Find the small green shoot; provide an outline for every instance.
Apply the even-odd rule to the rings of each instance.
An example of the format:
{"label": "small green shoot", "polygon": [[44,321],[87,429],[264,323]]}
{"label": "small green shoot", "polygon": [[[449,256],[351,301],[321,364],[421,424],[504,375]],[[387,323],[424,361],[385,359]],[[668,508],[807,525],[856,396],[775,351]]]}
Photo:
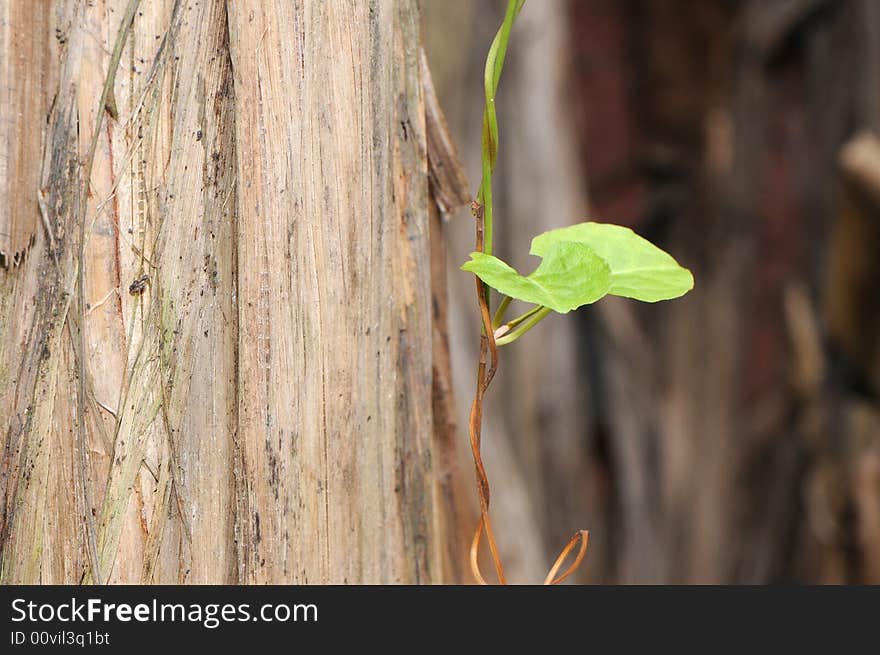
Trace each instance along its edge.
{"label": "small green shoot", "polygon": [[[544,232],[532,240],[530,253],[542,259],[532,273],[523,275],[493,254],[493,211],[492,176],[497,161],[498,129],[495,102],[512,26],[526,0],[509,0],[503,23],[494,38],[487,56],[484,72],[485,105],[482,132],[482,178],[473,209],[476,225],[476,248],[461,270],[473,273],[477,279],[477,296],[482,322],[476,389],[469,422],[470,438],[476,473],[481,515],[470,549],[471,569],[477,581],[486,584],[479,565],[480,536],[485,531],[499,583],[506,583],[489,516],[489,483],[481,455],[481,431],[484,396],[497,370],[497,348],[516,341],[553,311],[564,314],[611,294],[651,303],[680,297],[693,288],[693,276],[670,255],[626,227],[596,222],[585,222]],[[560,554],[545,580],[546,584],[559,584],[578,567],[586,552],[589,533],[579,530]],[[513,299],[533,304],[525,313],[504,323],[504,315]],[[494,289],[503,296],[494,317],[490,318],[490,289]],[[556,574],[577,543],[580,547],[573,562],[562,575]]]}
{"label": "small green shoot", "polygon": [[[563,313],[597,301],[606,295],[614,295],[649,302],[678,298],[693,288],[693,275],[670,255],[626,227],[593,221],[547,231],[533,239],[530,253],[543,259],[532,274],[523,276],[497,257],[481,252],[471,252],[471,260],[461,266],[462,270],[474,273],[482,282],[505,296],[493,323],[497,345],[504,345],[516,339],[505,335],[521,322],[521,317],[502,325],[503,313],[512,298],[537,305],[528,314],[544,317],[552,311]],[[528,330],[539,322],[531,321]],[[519,331],[518,337],[528,329]]]}

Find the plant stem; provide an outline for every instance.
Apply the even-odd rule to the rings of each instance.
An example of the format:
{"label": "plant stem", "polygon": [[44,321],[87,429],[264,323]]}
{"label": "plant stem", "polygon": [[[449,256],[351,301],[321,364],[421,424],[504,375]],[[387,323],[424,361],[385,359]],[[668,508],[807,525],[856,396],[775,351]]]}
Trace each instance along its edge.
{"label": "plant stem", "polygon": [[552,310],[546,307],[539,307],[526,314],[534,313],[528,321],[513,331],[500,337],[496,341],[496,346],[502,346],[511,343],[530,330],[548,315]]}
{"label": "plant stem", "polygon": [[[589,532],[585,530],[579,530],[572,538],[564,548],[551,568],[544,581],[544,585],[558,585],[563,581],[577,569],[582,561],[586,552],[589,540]],[[567,556],[578,542],[580,542],[580,549],[574,561],[565,572],[558,576],[556,574]]]}
{"label": "plant stem", "polygon": [[492,325],[493,329],[497,329],[501,324],[504,315],[512,300],[511,296],[505,296],[505,297],[500,304],[493,318]]}
{"label": "plant stem", "polygon": [[543,307],[537,304],[526,312],[502,325],[493,325],[495,328],[495,337],[498,339],[509,333],[518,325],[532,316],[540,310]]}
{"label": "plant stem", "polygon": [[[476,473],[481,516],[471,548],[471,567],[477,581],[482,584],[487,583],[479,570],[478,555],[480,535],[485,532],[499,584],[506,584],[503,568],[493,533],[489,516],[490,491],[488,478],[481,458],[481,435],[483,399],[497,368],[497,349],[494,336],[493,320],[490,314],[489,289],[479,278],[475,277],[478,302],[482,320],[479,361],[477,375],[477,386],[470,414],[469,427],[471,444]],[[506,53],[511,26],[526,0],[509,0],[504,20],[490,47],[484,72],[485,104],[482,135],[482,177],[474,209],[476,224],[476,251],[492,254],[492,197],[491,178],[497,158],[497,119],[495,109],[495,96]],[[510,301],[509,297],[502,304],[497,315],[499,322]]]}
{"label": "plant stem", "polygon": [[[503,333],[496,341],[496,331],[512,299],[505,296],[493,318],[489,311],[489,287],[475,276],[477,297],[482,323],[477,374],[477,384],[469,419],[469,431],[480,505],[480,519],[471,543],[469,560],[472,572],[479,584],[488,584],[480,570],[479,561],[479,549],[482,534],[484,530],[499,584],[506,584],[503,568],[489,517],[490,490],[488,477],[481,457],[481,433],[484,396],[496,372],[498,363],[497,346],[513,342],[528,331],[550,313],[549,307],[537,306],[502,326],[508,330],[517,327],[511,332]],[[492,198],[491,177],[496,163],[498,139],[495,97],[506,53],[511,26],[526,0],[509,0],[504,20],[490,47],[484,72],[485,104],[482,135],[482,180],[472,209],[476,222],[476,251],[492,255]],[[580,564],[586,551],[589,534],[585,531],[579,531],[560,554],[545,580],[545,584],[558,584],[568,577]],[[572,565],[561,575],[555,575],[579,540],[581,547]]]}
{"label": "plant stem", "polygon": [[495,98],[506,54],[510,32],[513,22],[521,10],[525,0],[509,0],[503,23],[494,38],[487,56],[484,77],[485,106],[482,131],[482,177],[477,199],[483,207],[484,215],[485,242],[483,252],[493,254],[493,199],[491,181],[497,158],[498,134]]}

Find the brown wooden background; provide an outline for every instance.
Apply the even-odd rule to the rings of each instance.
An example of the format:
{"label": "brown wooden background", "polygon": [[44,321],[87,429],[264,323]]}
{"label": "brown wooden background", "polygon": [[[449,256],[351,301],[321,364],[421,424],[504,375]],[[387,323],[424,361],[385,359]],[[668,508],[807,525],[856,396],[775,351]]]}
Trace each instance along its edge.
{"label": "brown wooden background", "polygon": [[[684,299],[652,306],[607,299],[571,317],[550,319],[514,347],[502,349],[501,372],[487,399],[486,447],[499,540],[513,580],[536,580],[575,528],[592,530],[591,550],[580,579],[607,582],[880,582],[880,290],[880,204],[880,4],[869,0],[561,0],[528,2],[515,28],[498,100],[500,127],[497,251],[515,265],[533,266],[526,253],[532,234],[589,217],[629,225],[673,252],[696,276],[696,289]],[[504,3],[422,2],[427,47],[440,97],[475,185],[478,179],[482,60]],[[449,222],[453,357],[461,419],[471,391],[476,320],[467,277],[456,270],[472,247],[471,220],[463,213]]]}

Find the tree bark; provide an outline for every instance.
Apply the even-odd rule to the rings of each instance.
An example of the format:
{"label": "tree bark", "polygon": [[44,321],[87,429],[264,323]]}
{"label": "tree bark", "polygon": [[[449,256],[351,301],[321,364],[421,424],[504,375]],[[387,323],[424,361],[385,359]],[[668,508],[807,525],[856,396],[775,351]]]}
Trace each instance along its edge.
{"label": "tree bark", "polygon": [[[128,29],[125,16],[137,2],[54,3],[5,1],[0,60],[17,87],[3,86],[3,156],[24,153],[3,183],[2,223],[17,239],[3,250],[15,252],[34,235],[34,245],[22,264],[0,271],[0,406],[3,414],[1,559],[3,582],[322,583],[427,583],[444,581],[456,531],[445,526],[449,502],[434,473],[432,434],[432,325],[426,129],[419,63],[419,27],[414,0],[358,3],[223,1],[140,3]],[[33,133],[47,125],[42,158]],[[112,51],[126,34],[117,72]],[[42,226],[36,198],[44,198],[46,229]],[[45,53],[22,62],[24,49]]]}

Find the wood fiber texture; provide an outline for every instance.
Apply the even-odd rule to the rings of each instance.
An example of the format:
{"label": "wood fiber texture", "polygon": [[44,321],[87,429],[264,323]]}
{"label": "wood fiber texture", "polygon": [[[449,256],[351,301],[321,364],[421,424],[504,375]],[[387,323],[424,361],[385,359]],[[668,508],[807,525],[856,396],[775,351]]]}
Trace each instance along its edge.
{"label": "wood fiber texture", "polygon": [[[0,0],[0,67],[17,81],[3,83],[0,158],[9,168],[1,181],[3,221],[19,238],[32,229],[35,243],[23,264],[0,272],[0,575],[5,583],[433,583],[445,580],[446,498],[433,469],[431,280],[427,143],[419,55],[419,19],[415,1],[334,2],[146,1],[136,7],[106,104],[100,105],[117,41],[125,29],[129,0],[24,3]],[[42,43],[39,56],[22,58],[22,43]],[[40,196],[48,228],[41,227]]]}

